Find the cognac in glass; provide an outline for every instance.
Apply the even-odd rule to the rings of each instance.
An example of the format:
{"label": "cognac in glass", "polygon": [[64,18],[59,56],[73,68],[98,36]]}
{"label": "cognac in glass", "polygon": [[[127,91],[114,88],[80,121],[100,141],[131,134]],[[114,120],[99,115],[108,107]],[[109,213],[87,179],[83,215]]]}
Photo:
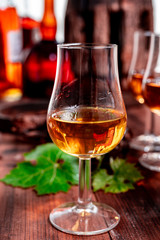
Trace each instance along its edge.
{"label": "cognac in glass", "polygon": [[[58,54],[56,76],[52,94],[48,108],[47,121],[48,131],[53,142],[63,151],[71,155],[79,157],[79,195],[77,203],[66,203],[53,210],[50,214],[50,221],[57,229],[71,234],[82,235],[88,235],[99,234],[110,230],[118,224],[120,217],[118,213],[111,207],[105,204],[98,203],[91,200],[91,158],[97,157],[110,151],[116,147],[123,137],[126,127],[127,116],[120,87],[117,63],[117,45],[77,44],[60,44],[58,47]],[[64,65],[68,60],[70,63],[70,68],[64,70]]]}

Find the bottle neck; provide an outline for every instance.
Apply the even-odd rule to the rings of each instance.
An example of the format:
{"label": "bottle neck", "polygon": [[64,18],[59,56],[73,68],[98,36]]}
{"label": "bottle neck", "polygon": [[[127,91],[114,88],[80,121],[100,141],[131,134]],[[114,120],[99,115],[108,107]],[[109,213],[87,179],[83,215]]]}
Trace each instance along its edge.
{"label": "bottle neck", "polygon": [[42,37],[45,40],[55,40],[55,37],[57,28],[57,24],[56,19],[54,13],[54,0],[45,0],[44,11],[44,13],[40,26]]}
{"label": "bottle neck", "polygon": [[44,16],[42,17],[46,17],[45,16],[47,17],[48,14],[50,14],[54,15],[54,0],[45,0],[44,9]]}

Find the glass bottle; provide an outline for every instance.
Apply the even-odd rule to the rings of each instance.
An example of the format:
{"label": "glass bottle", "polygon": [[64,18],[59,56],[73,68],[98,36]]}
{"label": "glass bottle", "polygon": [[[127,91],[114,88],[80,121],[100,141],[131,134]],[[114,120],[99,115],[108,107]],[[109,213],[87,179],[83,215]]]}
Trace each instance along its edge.
{"label": "glass bottle", "polygon": [[1,32],[2,36],[4,60],[5,64],[6,78],[6,85],[0,92],[0,98],[5,100],[12,101],[20,99],[22,95],[22,65],[21,61],[22,41],[22,33],[21,31],[19,18],[15,7],[13,4],[12,0],[9,0],[5,9],[1,10]]}
{"label": "glass bottle", "polygon": [[3,39],[1,23],[1,15],[2,11],[0,8],[0,95],[3,94],[3,91],[8,88],[8,84],[6,80],[5,64],[4,57],[4,53],[3,48],[4,50],[3,43]]}
{"label": "glass bottle", "polygon": [[[21,0],[22,2],[20,18],[21,28],[22,28],[23,40],[23,58],[24,60],[27,55],[26,51],[27,52],[29,52],[29,51],[33,46],[36,42],[36,40],[38,41],[40,40],[39,33],[39,21],[36,20],[29,15],[31,15],[29,10],[30,10],[29,0]],[[25,55],[24,53],[25,51]]]}
{"label": "glass bottle", "polygon": [[50,97],[54,81],[56,69],[57,61],[57,44],[55,38],[56,33],[57,25],[56,19],[54,13],[54,0],[45,0],[44,5],[44,14],[42,20],[40,24],[40,29],[42,38],[39,42],[34,45],[25,61],[24,60],[23,69],[24,94],[24,95],[28,97],[35,98],[46,98]]}

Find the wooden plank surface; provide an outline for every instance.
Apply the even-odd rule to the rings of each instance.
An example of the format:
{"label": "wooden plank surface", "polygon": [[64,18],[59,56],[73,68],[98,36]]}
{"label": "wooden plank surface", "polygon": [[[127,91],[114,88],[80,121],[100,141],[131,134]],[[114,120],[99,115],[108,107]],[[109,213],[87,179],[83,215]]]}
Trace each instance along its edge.
{"label": "wooden plank surface", "polygon": [[[131,190],[126,193],[116,194],[104,194],[102,191],[96,192],[93,198],[100,202],[110,205],[120,213],[121,217],[120,222],[116,228],[107,233],[95,236],[86,237],[84,236],[75,236],[63,233],[57,230],[49,224],[48,216],[51,210],[62,203],[72,201],[76,201],[78,193],[78,188],[73,186],[68,193],[52,194],[44,196],[37,196],[35,192],[31,189],[14,188],[10,186],[0,183],[0,239],[5,240],[87,240],[89,239],[96,240],[156,240],[160,239],[160,173],[152,172],[143,168],[137,163],[137,165],[145,176],[145,179],[136,186],[135,190]],[[22,142],[16,139],[16,136],[8,134],[0,134],[0,179],[11,170],[21,158],[22,154],[33,148],[35,144]],[[145,129],[145,107],[134,105],[134,101],[132,105],[132,103],[127,104],[128,120],[128,127],[132,129],[134,135],[138,134]],[[137,162],[139,154],[132,150],[128,152],[128,159],[133,162]],[[139,114],[143,112],[143,118],[141,114]]]}

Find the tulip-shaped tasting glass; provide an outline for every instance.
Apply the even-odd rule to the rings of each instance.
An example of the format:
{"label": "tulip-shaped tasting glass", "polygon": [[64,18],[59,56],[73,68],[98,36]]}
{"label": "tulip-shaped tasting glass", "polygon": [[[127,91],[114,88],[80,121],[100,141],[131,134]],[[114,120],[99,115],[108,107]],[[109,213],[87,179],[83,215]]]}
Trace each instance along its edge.
{"label": "tulip-shaped tasting glass", "polygon": [[[144,74],[142,85],[143,97],[144,95],[145,104],[149,107],[151,111],[159,116],[160,116],[160,35],[154,34],[152,37],[150,47],[149,56],[147,65],[146,70]],[[159,171],[160,173],[160,152],[151,152],[149,153],[143,154],[140,159],[140,163],[145,167],[151,170]]]}
{"label": "tulip-shaped tasting glass", "polygon": [[[117,45],[77,44],[60,44],[58,47],[58,56],[56,77],[52,94],[49,105],[47,119],[48,131],[53,142],[63,151],[79,158],[79,194],[78,201],[73,203],[67,203],[53,210],[50,214],[50,220],[53,225],[60,230],[68,233],[80,235],[88,235],[99,234],[110,230],[116,226],[120,220],[120,216],[114,209],[107,205],[91,201],[91,158],[97,157],[110,151],[118,145],[124,134],[126,127],[126,112],[120,88],[117,61]],[[65,62],[70,62],[70,66],[66,68]]]}
{"label": "tulip-shaped tasting glass", "polygon": [[[134,33],[133,50],[131,63],[129,71],[128,80],[128,84],[131,91],[136,100],[140,103],[143,104],[145,103],[144,98],[142,92],[142,81],[147,64],[149,53],[151,38],[153,34],[152,32],[139,30]],[[130,147],[137,150],[146,151],[144,152],[152,151],[156,150],[156,151],[160,149],[160,138],[155,135],[154,132],[154,113],[151,113],[151,118],[150,133],[145,133],[133,138],[130,142]]]}

